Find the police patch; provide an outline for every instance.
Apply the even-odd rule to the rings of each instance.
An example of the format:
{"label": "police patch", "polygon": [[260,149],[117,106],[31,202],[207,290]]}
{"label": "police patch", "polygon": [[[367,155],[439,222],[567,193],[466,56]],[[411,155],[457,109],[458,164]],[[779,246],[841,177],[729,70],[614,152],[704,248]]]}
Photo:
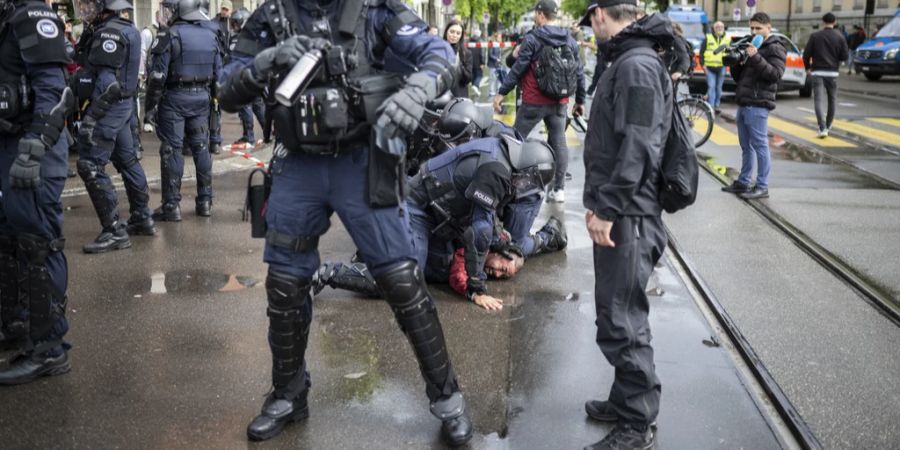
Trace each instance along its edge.
{"label": "police patch", "polygon": [[645,127],[651,126],[655,117],[654,91],[650,88],[642,86],[630,86],[627,92],[627,101],[625,119],[627,124]]}
{"label": "police patch", "polygon": [[495,202],[494,198],[488,194],[485,193],[480,190],[474,190],[473,195],[474,199],[479,201],[485,205],[489,207],[493,207]]}
{"label": "police patch", "polygon": [[155,37],[151,45],[151,49],[155,49],[158,46],[159,42],[159,38],[157,37],[156,39]]}
{"label": "police patch", "polygon": [[405,25],[399,29],[396,34],[400,36],[409,36],[417,34],[420,31],[418,27],[411,25]]}
{"label": "police patch", "polygon": [[117,49],[117,43],[111,40],[105,40],[102,44],[102,48],[105,52],[110,53],[114,53]]}
{"label": "police patch", "polygon": [[37,22],[36,26],[36,30],[39,35],[45,38],[50,39],[56,38],[59,34],[59,28],[53,20],[49,19],[42,19]]}

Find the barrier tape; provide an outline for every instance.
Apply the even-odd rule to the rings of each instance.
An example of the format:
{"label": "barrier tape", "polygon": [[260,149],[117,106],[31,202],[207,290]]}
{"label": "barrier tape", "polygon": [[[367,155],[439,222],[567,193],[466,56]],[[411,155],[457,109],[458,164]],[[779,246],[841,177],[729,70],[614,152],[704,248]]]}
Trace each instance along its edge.
{"label": "barrier tape", "polygon": [[[230,153],[230,154],[244,158],[244,159],[254,163],[256,167],[262,168],[264,169],[268,167],[268,163],[257,158],[248,152],[242,151],[253,148],[256,146],[251,147],[248,143],[237,144],[223,145],[222,148]],[[257,146],[261,144],[261,140],[257,142]]]}
{"label": "barrier tape", "polygon": [[502,42],[498,41],[490,41],[488,42],[468,42],[466,45],[467,48],[490,48],[497,47],[501,48],[510,47],[514,47],[517,43],[513,41]]}

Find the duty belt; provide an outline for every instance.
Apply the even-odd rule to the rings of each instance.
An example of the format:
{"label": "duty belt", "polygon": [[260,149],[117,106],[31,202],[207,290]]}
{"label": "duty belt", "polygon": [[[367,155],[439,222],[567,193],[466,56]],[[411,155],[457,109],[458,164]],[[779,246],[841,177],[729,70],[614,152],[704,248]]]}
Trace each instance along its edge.
{"label": "duty belt", "polygon": [[169,82],[165,85],[167,89],[209,89],[211,81],[192,81],[184,82],[178,81],[180,82]]}

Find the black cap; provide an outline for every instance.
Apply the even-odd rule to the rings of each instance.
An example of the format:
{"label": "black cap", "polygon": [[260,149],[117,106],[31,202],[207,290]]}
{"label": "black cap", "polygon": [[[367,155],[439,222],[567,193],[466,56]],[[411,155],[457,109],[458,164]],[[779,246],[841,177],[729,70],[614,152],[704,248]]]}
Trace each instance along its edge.
{"label": "black cap", "polygon": [[595,8],[600,7],[605,8],[621,4],[637,5],[637,0],[591,0],[583,17],[578,26],[591,26],[590,16]]}
{"label": "black cap", "polygon": [[534,10],[543,12],[548,13],[555,16],[558,11],[558,6],[554,0],[539,0],[537,4],[535,5]]}
{"label": "black cap", "polygon": [[830,12],[828,12],[822,17],[822,21],[827,24],[831,24],[836,22],[836,18],[834,14]]}

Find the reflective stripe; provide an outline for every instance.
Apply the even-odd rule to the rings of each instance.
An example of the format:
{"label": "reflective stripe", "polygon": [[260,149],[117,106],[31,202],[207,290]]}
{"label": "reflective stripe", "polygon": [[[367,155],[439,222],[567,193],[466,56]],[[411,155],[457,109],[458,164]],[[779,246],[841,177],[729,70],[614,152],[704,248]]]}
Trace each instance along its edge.
{"label": "reflective stripe", "polygon": [[715,49],[722,45],[727,45],[731,43],[731,37],[727,35],[723,36],[721,40],[717,40],[713,34],[706,34],[706,47],[704,50],[704,65],[707,67],[723,67],[723,61],[724,51],[717,54],[712,53]]}

